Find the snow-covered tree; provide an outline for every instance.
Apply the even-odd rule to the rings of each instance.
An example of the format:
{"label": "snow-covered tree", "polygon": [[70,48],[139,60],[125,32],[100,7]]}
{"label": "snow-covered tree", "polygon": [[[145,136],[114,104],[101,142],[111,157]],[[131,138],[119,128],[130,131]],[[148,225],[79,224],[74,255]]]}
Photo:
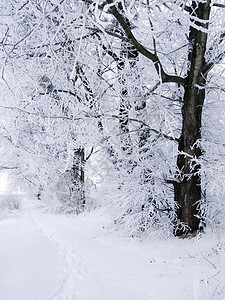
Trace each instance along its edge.
{"label": "snow-covered tree", "polygon": [[[84,153],[83,149],[88,139],[82,138],[86,124],[81,129],[84,115],[82,111],[86,100],[80,97],[82,93],[79,86],[75,86],[75,82],[69,82],[69,75],[72,70],[72,60],[75,56],[76,47],[79,47],[79,24],[77,28],[78,32],[70,31],[69,27],[78,21],[72,19],[74,12],[68,5],[62,6],[52,2],[28,2],[24,3],[12,1],[13,8],[9,14],[4,15],[5,10],[2,11],[2,45],[1,49],[2,63],[2,98],[1,105],[3,114],[2,121],[8,125],[0,127],[7,143],[11,142],[12,155],[14,159],[14,165],[8,163],[10,153],[5,152],[6,167],[14,168],[26,179],[36,187],[38,193],[39,187],[46,188],[57,183],[57,181],[62,179],[64,173],[71,172],[71,179],[70,184],[75,186],[69,189],[71,198],[79,198],[84,203],[83,183],[84,179]],[[80,4],[76,8],[79,17]]]}
{"label": "snow-covered tree", "polygon": [[[159,130],[154,130],[167,138],[176,141],[178,145],[176,171],[171,170],[172,176],[166,181],[174,186],[174,199],[177,204],[177,226],[175,230],[176,234],[183,234],[183,224],[188,232],[195,233],[199,228],[201,217],[201,200],[204,199],[201,181],[201,167],[199,161],[202,155],[202,149],[199,144],[202,138],[202,113],[206,97],[210,97],[209,87],[213,67],[223,62],[224,52],[224,32],[223,28],[224,4],[211,1],[147,1],[100,1],[84,0],[92,17],[94,26],[105,35],[113,37],[110,47],[116,46],[116,40],[124,41],[132,48],[145,58],[145,62],[149,65],[148,73],[152,72],[152,80],[157,80],[154,92],[156,92],[160,100],[167,97],[169,101],[174,101],[174,109],[177,109],[177,103],[180,103],[180,127],[166,135]],[[143,78],[147,75],[143,67],[142,72]],[[149,92],[149,99],[153,96]],[[168,120],[163,119],[164,124]],[[171,125],[167,125],[167,131]]]}
{"label": "snow-covered tree", "polygon": [[[18,159],[12,167],[19,167],[18,161],[26,162],[19,168],[23,175],[32,173],[34,178],[41,177],[64,184],[68,181],[73,204],[77,206],[77,196],[84,205],[83,189],[78,184],[84,182],[85,152],[101,153],[101,161],[92,165],[104,173],[105,166],[111,165],[110,180],[117,182],[119,188],[114,190],[118,210],[116,220],[133,234],[153,228],[162,228],[169,232],[173,231],[178,235],[184,232],[196,233],[213,212],[213,205],[206,196],[215,189],[209,183],[211,177],[210,167],[214,161],[213,155],[208,156],[212,146],[208,147],[210,127],[207,116],[208,106],[214,115],[214,110],[223,99],[224,74],[222,68],[224,61],[224,4],[212,1],[153,1],[98,0],[42,1],[13,2],[12,10],[2,17],[1,55],[3,63],[2,72],[2,108],[7,114],[8,121],[15,125],[10,134],[8,126],[0,126],[6,144],[11,143],[18,154]],[[217,92],[219,101],[211,100]],[[30,153],[30,164],[25,153]]]}

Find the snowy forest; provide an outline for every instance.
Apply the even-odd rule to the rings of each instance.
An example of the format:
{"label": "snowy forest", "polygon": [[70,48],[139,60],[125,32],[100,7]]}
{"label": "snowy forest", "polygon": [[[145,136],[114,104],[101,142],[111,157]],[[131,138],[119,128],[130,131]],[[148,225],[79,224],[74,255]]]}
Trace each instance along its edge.
{"label": "snowy forest", "polygon": [[[72,219],[80,230],[87,223],[91,228],[90,214],[96,215],[100,211],[102,216],[106,210],[110,217],[110,234],[118,234],[121,243],[131,239],[146,243],[159,238],[165,247],[171,243],[195,243],[194,239],[205,238],[205,244],[210,244],[206,232],[218,234],[220,242],[206,251],[212,255],[225,249],[224,233],[225,227],[225,56],[225,4],[223,0],[0,0],[0,150],[1,156],[0,169],[1,209],[20,210],[22,197],[29,207],[32,198],[39,208],[49,215],[49,219],[59,216],[62,223]],[[218,281],[212,284],[204,281],[204,287],[200,287],[202,281],[198,279],[185,298],[182,290],[179,296],[158,297],[153,293],[147,298],[143,290],[140,299],[225,299],[225,282],[215,278],[221,269],[207,255],[199,251],[202,260],[214,269],[214,274],[207,277]],[[27,297],[22,299],[69,299],[100,300],[107,296],[75,296],[68,290],[71,285],[68,281],[65,292],[54,296]],[[137,296],[117,294],[108,299],[116,300],[137,299]],[[41,221],[50,223],[45,216],[38,218],[33,216],[41,230],[46,230]],[[0,300],[19,300],[14,298],[2,297],[0,284]],[[194,258],[188,251],[189,260]],[[72,267],[66,271],[73,274]],[[55,235],[48,234],[53,241]],[[68,256],[68,266],[72,256]],[[225,264],[225,255],[221,261]]]}

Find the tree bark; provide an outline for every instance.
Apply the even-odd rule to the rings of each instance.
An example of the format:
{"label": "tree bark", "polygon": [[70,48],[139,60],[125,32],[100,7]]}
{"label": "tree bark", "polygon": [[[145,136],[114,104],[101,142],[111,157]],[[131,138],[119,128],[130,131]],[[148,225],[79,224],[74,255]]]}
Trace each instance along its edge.
{"label": "tree bark", "polygon": [[72,167],[70,171],[71,171],[72,179],[73,186],[71,187],[72,197],[76,197],[77,199],[77,207],[78,211],[83,211],[85,207],[85,200],[84,181],[84,175],[85,177],[84,170],[84,164],[85,160],[84,155],[84,148],[80,148],[75,150],[74,151],[73,165]]}
{"label": "tree bark", "polygon": [[[184,89],[184,95],[182,113],[183,120],[182,127],[182,131],[178,147],[179,152],[177,160],[178,174],[174,187],[175,200],[178,204],[177,215],[179,221],[187,225],[187,232],[194,233],[198,231],[200,222],[198,204],[202,197],[201,184],[200,166],[193,161],[201,156],[201,149],[195,144],[201,137],[202,115],[202,108],[204,103],[205,95],[204,84],[205,86],[206,78],[203,73],[203,69],[205,65],[205,54],[206,50],[208,22],[210,14],[210,0],[206,2],[197,4],[193,1],[191,8],[198,20],[195,24],[200,28],[198,29],[190,27],[189,40],[191,47],[188,57],[188,59],[190,66]],[[183,230],[178,227],[176,233],[178,235],[184,234]]]}

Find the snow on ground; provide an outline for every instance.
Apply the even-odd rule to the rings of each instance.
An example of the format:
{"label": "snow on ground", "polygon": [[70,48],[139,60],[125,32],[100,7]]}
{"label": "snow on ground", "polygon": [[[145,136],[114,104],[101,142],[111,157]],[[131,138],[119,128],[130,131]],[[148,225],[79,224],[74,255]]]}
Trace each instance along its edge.
{"label": "snow on ground", "polygon": [[206,234],[201,237],[183,240],[184,239],[171,238],[167,240],[152,240],[144,241],[127,239],[112,230],[111,219],[106,209],[101,208],[89,213],[85,213],[79,216],[50,214],[43,208],[38,207],[38,201],[23,198],[22,209],[8,214],[0,223],[0,300],[124,300],[179,300],[188,299],[192,300],[225,299],[225,240],[215,234]]}

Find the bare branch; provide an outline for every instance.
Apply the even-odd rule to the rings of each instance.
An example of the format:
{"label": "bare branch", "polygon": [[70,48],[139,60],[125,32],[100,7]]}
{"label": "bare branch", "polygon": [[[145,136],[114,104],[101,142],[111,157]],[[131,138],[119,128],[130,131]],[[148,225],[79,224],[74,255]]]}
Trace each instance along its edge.
{"label": "bare branch", "polygon": [[[77,97],[77,95],[73,92],[69,90],[55,89],[52,91],[58,93],[58,92],[61,93],[65,93],[71,95],[75,97]],[[45,94],[44,95],[47,93],[40,93],[41,95]]]}
{"label": "bare branch", "polygon": [[36,116],[46,119],[58,119],[71,120],[75,121],[73,120],[79,120],[83,119],[81,117],[77,118],[70,117],[66,116],[49,116],[39,113],[38,113],[27,111],[17,107],[9,107],[0,105],[0,107],[6,109],[10,110],[14,110],[20,112],[24,114]]}
{"label": "bare branch", "polygon": [[[225,51],[223,51],[223,52],[219,54],[216,58],[214,58],[212,62],[207,63],[203,69],[203,75],[205,76],[214,66],[215,65],[219,63],[225,56]],[[219,44],[221,44],[225,39],[225,32],[224,32],[222,33],[221,34],[219,40]],[[213,46],[212,45],[209,49],[209,52],[213,50]]]}
{"label": "bare branch", "polygon": [[4,166],[0,166],[0,170],[9,170],[18,169],[18,167],[14,166],[15,167]]}
{"label": "bare branch", "polygon": [[[132,118],[128,118],[129,121],[139,123],[143,125],[143,126],[148,128],[148,130],[154,132],[156,134],[169,140],[179,142],[179,139],[168,135],[163,133],[163,132],[160,131],[152,128],[147,124],[144,121]],[[119,119],[120,117],[116,115],[113,115],[110,117],[114,118]]]}
{"label": "bare branch", "polygon": [[90,152],[88,156],[86,157],[85,162],[87,162],[87,161],[91,156],[93,153],[94,147],[92,147]]}
{"label": "bare branch", "polygon": [[225,8],[225,4],[218,3],[214,3],[212,6],[223,8]]}
{"label": "bare branch", "polygon": [[19,11],[23,9],[29,2],[29,0],[25,2],[18,10]]}
{"label": "bare branch", "polygon": [[[107,12],[115,17],[123,29],[126,35],[129,42],[144,56],[152,61],[158,74],[161,76],[162,82],[173,82],[178,83],[184,86],[185,82],[185,79],[179,76],[174,75],[170,75],[165,72],[159,59],[157,55],[152,53],[148,50],[139,42],[138,41],[133,34],[128,22],[125,17],[121,14],[113,3],[113,0],[108,0],[104,2],[104,8],[108,3],[110,7]],[[89,4],[94,4],[93,1],[89,0],[82,0],[85,2]],[[99,9],[102,9],[101,6],[98,6]]]}

